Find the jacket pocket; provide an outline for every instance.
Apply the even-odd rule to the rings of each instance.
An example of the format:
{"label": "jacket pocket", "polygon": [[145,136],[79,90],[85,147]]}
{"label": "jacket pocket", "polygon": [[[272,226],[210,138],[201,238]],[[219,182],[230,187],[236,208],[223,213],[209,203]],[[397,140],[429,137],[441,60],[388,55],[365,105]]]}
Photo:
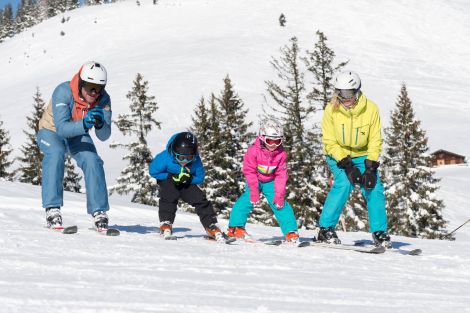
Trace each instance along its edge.
{"label": "jacket pocket", "polygon": [[353,143],[355,147],[362,147],[366,146],[368,142],[369,132],[369,124],[368,124],[357,127],[353,130],[355,134],[355,138],[354,143]]}

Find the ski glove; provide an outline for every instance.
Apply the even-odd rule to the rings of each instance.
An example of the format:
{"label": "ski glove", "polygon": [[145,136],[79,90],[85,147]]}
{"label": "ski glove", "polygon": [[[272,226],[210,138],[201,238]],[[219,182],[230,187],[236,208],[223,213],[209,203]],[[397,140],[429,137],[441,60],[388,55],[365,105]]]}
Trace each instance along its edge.
{"label": "ski glove", "polygon": [[192,176],[191,174],[184,171],[184,167],[182,167],[180,173],[171,175],[171,178],[173,182],[176,186],[183,186],[188,185],[190,184],[192,180]]}
{"label": "ski glove", "polygon": [[284,199],[278,198],[275,197],[273,201],[273,203],[278,210],[281,210],[284,206]]}
{"label": "ski glove", "polygon": [[380,164],[379,162],[368,159],[364,160],[365,167],[365,171],[363,175],[362,176],[362,183],[363,185],[366,190],[370,190],[374,188],[376,184],[377,180],[377,170]]}
{"label": "ski glove", "polygon": [[353,165],[352,160],[350,156],[348,156],[337,162],[337,166],[340,168],[345,170],[347,176],[349,181],[353,184],[359,184],[362,182],[362,178],[361,174],[359,170],[356,166]]}
{"label": "ski glove", "polygon": [[96,108],[87,112],[86,116],[83,119],[83,121],[84,129],[88,131],[90,129],[91,129],[94,125],[96,129],[102,128],[104,123],[103,124],[104,117],[103,110],[100,108]]}

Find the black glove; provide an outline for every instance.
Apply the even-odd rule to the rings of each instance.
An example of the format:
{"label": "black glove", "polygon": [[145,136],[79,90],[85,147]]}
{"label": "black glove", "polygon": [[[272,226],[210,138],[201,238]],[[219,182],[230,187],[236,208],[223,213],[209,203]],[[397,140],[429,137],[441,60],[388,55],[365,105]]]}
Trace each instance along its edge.
{"label": "black glove", "polygon": [[183,171],[178,174],[175,174],[171,175],[171,179],[176,186],[183,186],[188,185],[190,184],[192,180],[192,176],[190,173],[184,172]]}
{"label": "black glove", "polygon": [[380,164],[379,162],[368,159],[364,160],[365,167],[365,171],[363,175],[362,176],[362,183],[363,185],[366,190],[370,190],[374,188],[376,184],[377,180],[377,170]]}
{"label": "black glove", "polygon": [[352,184],[360,184],[362,180],[362,178],[361,174],[359,170],[356,166],[353,165],[352,160],[350,156],[348,156],[337,162],[337,166],[340,168],[344,169],[349,180]]}

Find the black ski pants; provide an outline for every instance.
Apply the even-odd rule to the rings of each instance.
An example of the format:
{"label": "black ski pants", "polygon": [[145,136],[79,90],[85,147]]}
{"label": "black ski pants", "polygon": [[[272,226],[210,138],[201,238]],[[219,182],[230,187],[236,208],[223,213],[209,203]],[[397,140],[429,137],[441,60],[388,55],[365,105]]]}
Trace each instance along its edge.
{"label": "black ski pants", "polygon": [[208,227],[212,224],[217,222],[217,218],[212,205],[207,199],[204,191],[201,190],[197,185],[191,184],[184,186],[176,186],[170,179],[162,181],[158,181],[160,188],[159,211],[159,216],[160,222],[169,221],[173,224],[176,214],[177,208],[177,204],[180,199],[194,207],[204,228]]}

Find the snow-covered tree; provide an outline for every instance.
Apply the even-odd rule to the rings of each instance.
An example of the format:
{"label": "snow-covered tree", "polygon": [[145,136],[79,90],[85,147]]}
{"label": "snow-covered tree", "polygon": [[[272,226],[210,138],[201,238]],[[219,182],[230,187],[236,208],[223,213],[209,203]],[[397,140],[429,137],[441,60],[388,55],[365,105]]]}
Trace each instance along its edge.
{"label": "snow-covered tree", "polygon": [[73,163],[72,164],[72,159],[70,155],[67,155],[65,159],[65,173],[63,183],[63,188],[64,190],[73,192],[80,193],[81,186],[80,184],[81,176],[75,171],[75,167]]}
{"label": "snow-covered tree", "polygon": [[120,176],[117,180],[117,184],[111,187],[110,193],[116,192],[119,194],[124,194],[133,193],[131,202],[152,205],[157,205],[157,184],[154,178],[149,175],[148,171],[152,156],[151,152],[148,146],[146,138],[149,132],[155,128],[160,129],[160,123],[152,116],[158,108],[157,103],[154,96],[148,96],[148,81],[144,80],[142,75],[138,73],[133,83],[133,88],[126,96],[131,102],[129,106],[131,114],[119,114],[116,124],[119,130],[126,136],[132,136],[134,140],[130,143],[113,143],[109,146],[112,148],[122,147],[128,150],[128,154],[124,156],[124,160],[128,160],[128,166],[123,169]]}
{"label": "snow-covered tree", "polygon": [[220,168],[220,173],[224,180],[220,182],[220,190],[216,191],[219,196],[215,199],[215,206],[221,209],[230,209],[236,200],[241,194],[242,189],[244,185],[244,178],[242,172],[242,167],[243,157],[250,142],[254,138],[254,134],[250,133],[247,129],[253,124],[246,121],[246,116],[249,109],[245,109],[243,102],[235,91],[232,83],[228,75],[224,80],[224,89],[216,100],[218,105],[220,132],[220,145],[218,148],[220,151],[220,163],[215,164]]}
{"label": "snow-covered tree", "polygon": [[277,75],[277,81],[267,81],[267,90],[275,104],[267,105],[283,123],[285,140],[284,147],[288,154],[288,160],[289,180],[287,186],[287,199],[292,205],[298,219],[308,228],[313,228],[316,224],[325,194],[327,179],[316,168],[316,164],[322,157],[319,127],[315,128],[309,125],[309,121],[315,112],[315,108],[307,100],[307,91],[305,85],[305,74],[300,63],[301,58],[297,38],[290,38],[290,44],[285,46],[280,49],[281,54],[279,59],[273,58],[271,63]]}
{"label": "snow-covered tree", "polygon": [[14,162],[9,160],[9,156],[12,151],[10,144],[10,139],[8,131],[3,128],[3,121],[0,120],[0,179],[9,180],[13,180],[13,172],[9,172],[9,168]]}
{"label": "snow-covered tree", "polygon": [[39,129],[39,122],[45,109],[45,103],[40,92],[39,87],[37,87],[35,95],[33,97],[33,108],[34,110],[31,117],[27,117],[27,125],[30,131],[23,131],[27,137],[27,141],[21,148],[22,156],[18,157],[18,160],[22,163],[18,170],[21,174],[19,179],[21,182],[28,183],[35,185],[42,185],[42,163],[43,155],[36,142],[36,136]]}
{"label": "snow-covered tree", "polygon": [[315,43],[315,47],[313,51],[307,51],[307,57],[304,59],[306,63],[308,71],[312,73],[314,78],[312,82],[312,88],[307,97],[320,109],[324,109],[330,100],[332,96],[334,89],[332,82],[332,80],[336,72],[342,69],[349,61],[342,62],[335,66],[333,65],[335,54],[333,50],[327,46],[327,38],[322,31],[317,30],[318,41]]}
{"label": "snow-covered tree", "polygon": [[383,168],[386,174],[384,178],[388,205],[389,229],[391,233],[406,236],[426,238],[443,238],[446,234],[445,227],[447,223],[442,216],[443,202],[435,193],[439,188],[439,179],[435,178],[431,162],[431,157],[428,153],[427,137],[425,131],[421,129],[420,122],[415,115],[405,84],[403,84],[395,108],[391,113],[391,126],[384,130],[386,147],[383,157]]}
{"label": "snow-covered tree", "polygon": [[4,41],[4,39],[13,37],[15,33],[15,24],[13,10],[12,6],[9,2],[4,8],[1,16],[0,23],[0,42]]}

